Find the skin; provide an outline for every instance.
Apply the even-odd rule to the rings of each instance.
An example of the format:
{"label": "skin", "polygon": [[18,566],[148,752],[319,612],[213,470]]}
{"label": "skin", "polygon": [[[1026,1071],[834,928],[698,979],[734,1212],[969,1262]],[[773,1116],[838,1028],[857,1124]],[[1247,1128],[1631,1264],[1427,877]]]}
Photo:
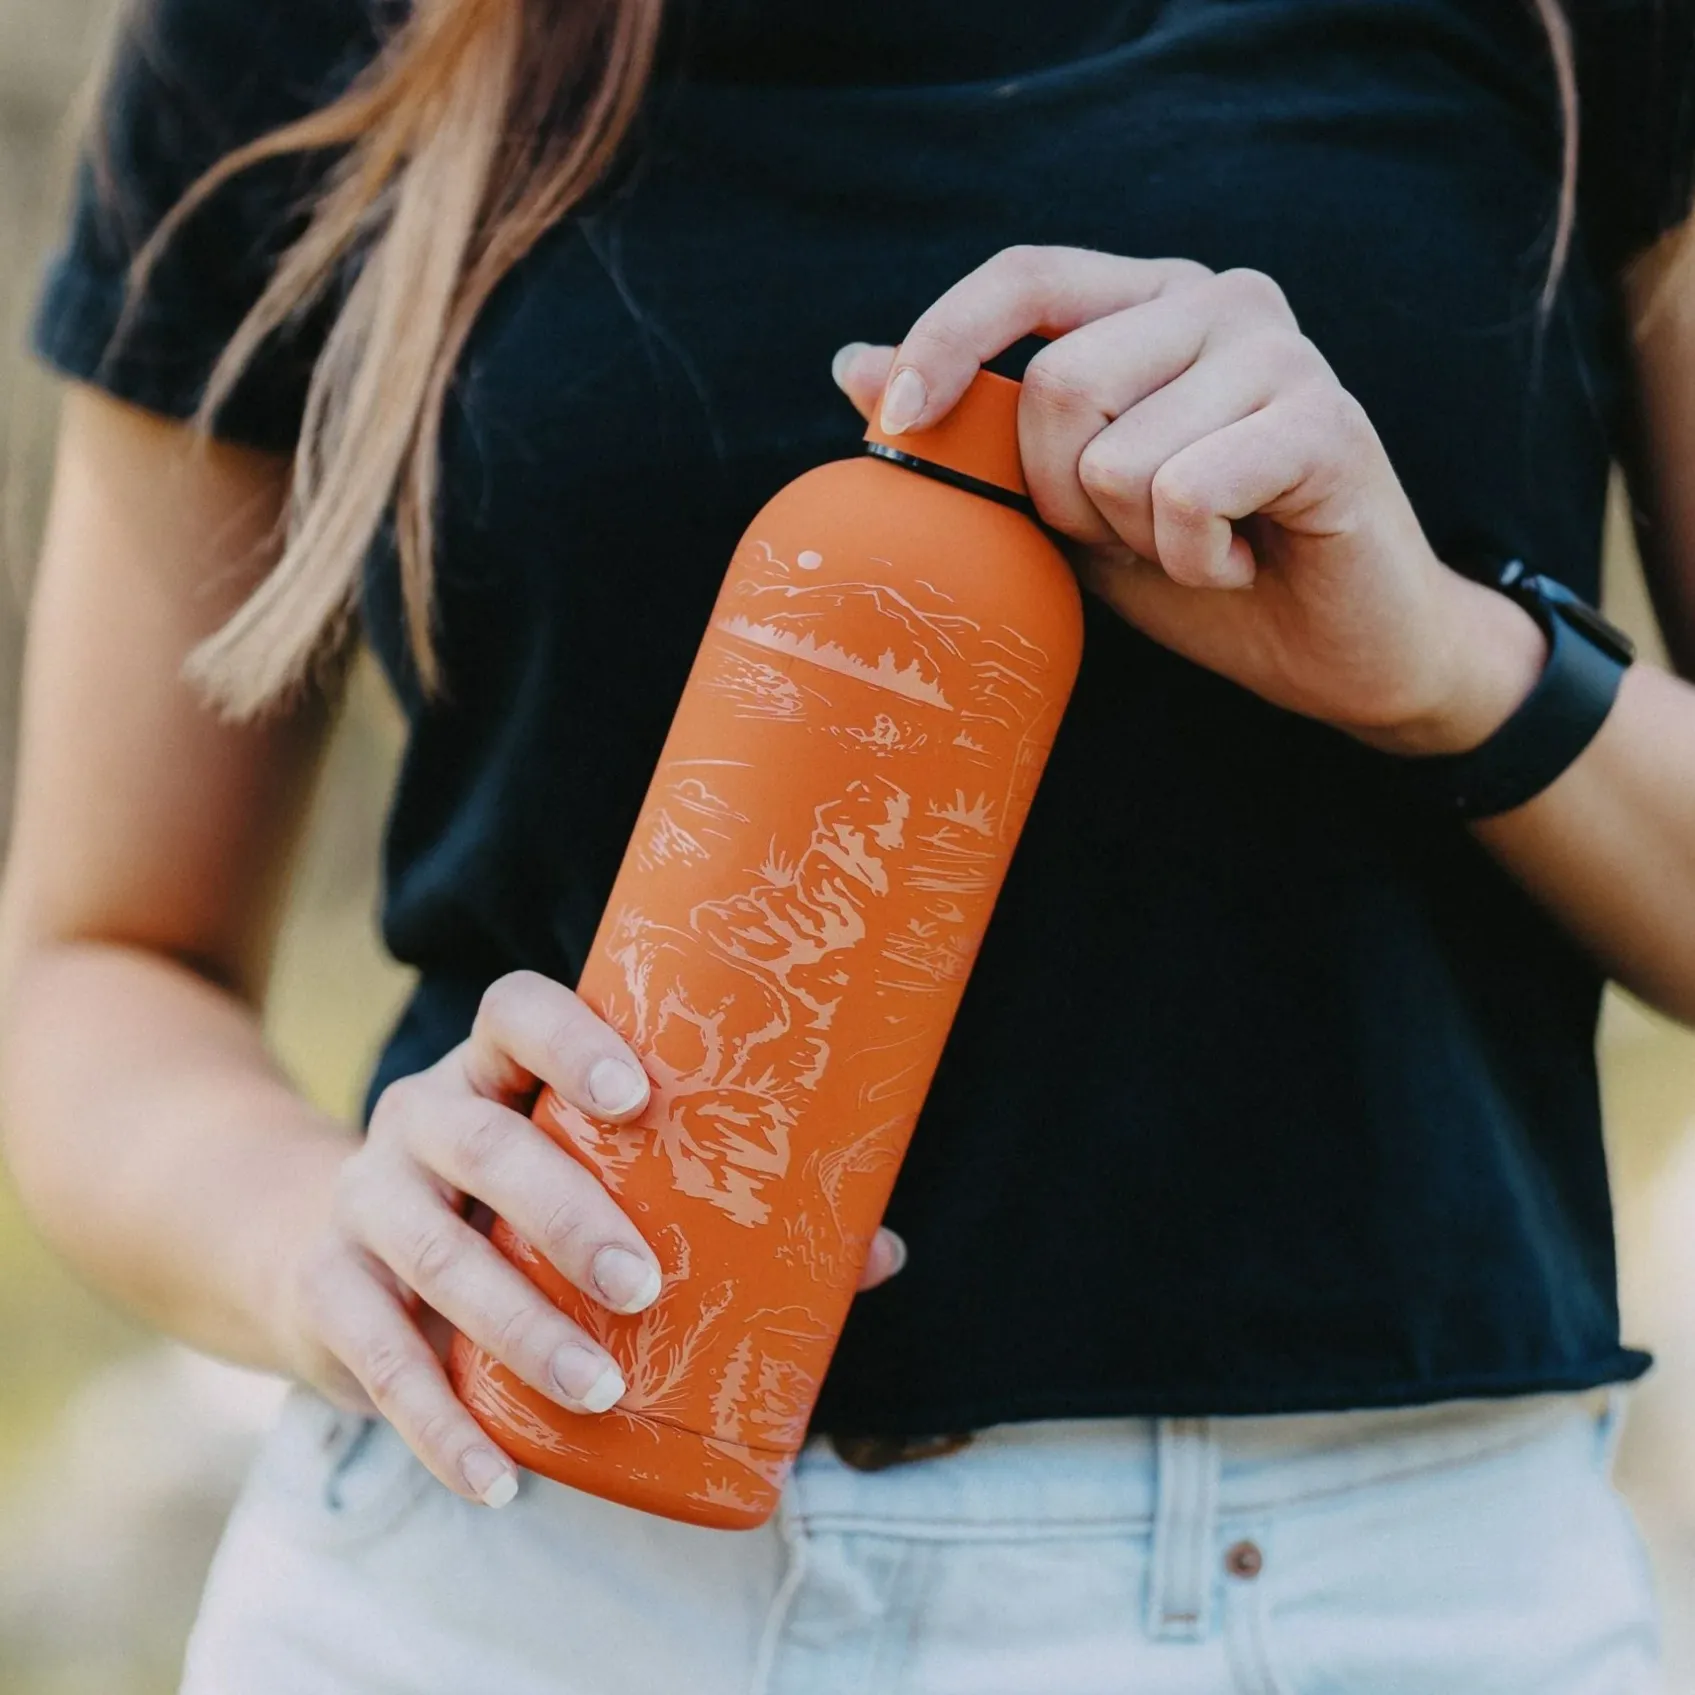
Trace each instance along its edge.
{"label": "skin", "polygon": [[[836,378],[866,416],[881,400],[885,430],[920,429],[944,416],[982,363],[1027,333],[1055,338],[1029,365],[1020,406],[1021,449],[1030,492],[1043,518],[1070,538],[1082,579],[1146,635],[1270,700],[1398,756],[1456,752],[1479,745],[1523,702],[1545,662],[1545,638],[1522,607],[1446,567],[1431,550],[1369,421],[1298,327],[1276,283],[1256,272],[1213,273],[1186,261],[1142,261],[1074,250],[1017,248],[998,254],[923,313],[898,349],[851,344],[835,357]],[[1695,689],[1660,669],[1637,663],[1596,740],[1558,780],[1525,806],[1472,826],[1479,840],[1568,927],[1617,981],[1674,1018],[1695,1024]],[[1643,447],[1632,470],[1644,556],[1670,651],[1687,671],[1695,661],[1695,357],[1695,287],[1677,242],[1667,242],[1626,280],[1627,305],[1645,324],[1637,355]]]}
{"label": "skin", "polygon": [[[522,1116],[540,1082],[614,1123],[640,1113],[647,1089],[637,1055],[563,986],[523,972],[491,985],[469,1039],[433,1067],[385,1092],[362,1142],[306,1106],[264,1050],[258,1019],[280,904],[331,714],[314,699],[248,727],[220,723],[180,680],[182,661],[272,562],[288,466],[228,445],[191,447],[184,429],[81,389],[69,394],[32,628],[16,823],[0,920],[0,1106],[16,1185],[41,1229],[89,1281],[165,1331],[226,1357],[297,1376],[342,1405],[382,1412],[446,1486],[496,1505],[512,1497],[513,1469],[453,1398],[439,1363],[445,1317],[562,1405],[590,1415],[618,1390],[611,1361],[494,1252],[475,1224],[497,1210],[587,1294],[618,1310],[637,1310],[656,1269],[652,1253],[606,1192]],[[1027,378],[1019,429],[1030,487],[1043,516],[1072,539],[1085,582],[1149,635],[1265,696],[1391,752],[1436,752],[1480,743],[1527,694],[1544,656],[1533,620],[1435,559],[1372,430],[1264,277],[1059,249],[1012,249],[963,280],[921,317],[899,349],[845,347],[834,369],[862,412],[883,403],[888,428],[921,428],[945,415],[982,361],[1032,330],[1052,338]],[[1522,809],[1476,827],[1479,836],[1629,987],[1676,1016],[1695,1019],[1695,690],[1638,665],[1600,737],[1558,782]],[[1695,655],[1695,495],[1673,471],[1695,461],[1695,313],[1659,317],[1643,357],[1649,557],[1674,653]],[[871,1249],[866,1285],[897,1270],[903,1250],[885,1231]]]}
{"label": "skin", "polygon": [[[516,1473],[452,1395],[439,1361],[451,1320],[542,1392],[574,1411],[603,1410],[622,1389],[611,1360],[514,1270],[460,1212],[467,1197],[503,1215],[583,1291],[617,1310],[638,1310],[657,1264],[642,1237],[597,1182],[521,1113],[541,1081],[601,1120],[621,1122],[639,1113],[648,1085],[630,1048],[564,986],[521,972],[490,986],[469,1039],[429,1070],[386,1091],[363,1142],[307,1106],[264,1049],[259,1015],[281,904],[332,714],[317,698],[253,727],[220,723],[179,676],[191,647],[230,614],[272,560],[289,467],[268,456],[192,440],[183,428],[79,388],[68,395],[26,667],[17,811],[0,919],[0,1112],[16,1187],[41,1229],[88,1280],[158,1328],[226,1358],[299,1377],[342,1406],[382,1412],[448,1487],[495,1505],[511,1498]],[[867,1257],[867,1286],[896,1270],[903,1249],[885,1232]]]}

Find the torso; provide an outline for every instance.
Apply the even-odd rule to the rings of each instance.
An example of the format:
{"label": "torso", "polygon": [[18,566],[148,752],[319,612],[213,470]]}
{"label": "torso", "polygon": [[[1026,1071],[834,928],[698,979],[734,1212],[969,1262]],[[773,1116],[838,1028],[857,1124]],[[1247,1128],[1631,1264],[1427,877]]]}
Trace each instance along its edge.
{"label": "torso", "polygon": [[[389,846],[386,936],[423,978],[376,1083],[428,1063],[463,1036],[483,984],[516,966],[575,980],[735,538],[766,497],[803,468],[855,451],[860,423],[829,382],[829,355],[847,339],[893,341],[942,288],[1009,243],[1061,243],[1264,269],[1376,425],[1438,551],[1489,543],[1593,594],[1606,483],[1627,396],[1613,270],[1618,259],[1587,221],[1551,315],[1537,315],[1558,179],[1558,111],[1535,26],[1512,0],[1198,0],[969,9],[939,0],[835,9],[802,41],[788,9],[697,4],[650,99],[639,148],[589,208],[549,236],[499,291],[473,337],[447,427],[439,596],[448,699],[424,708],[407,678],[390,558],[372,560],[366,622],[413,718]],[[907,1271],[857,1304],[818,1407],[819,1428],[899,1433],[1060,1414],[1312,1410],[1590,1384],[1641,1368],[1619,1345],[1592,1047],[1598,973],[1463,833],[1407,814],[1367,752],[1170,657],[1091,602],[1082,675],[888,1213],[913,1250]]]}

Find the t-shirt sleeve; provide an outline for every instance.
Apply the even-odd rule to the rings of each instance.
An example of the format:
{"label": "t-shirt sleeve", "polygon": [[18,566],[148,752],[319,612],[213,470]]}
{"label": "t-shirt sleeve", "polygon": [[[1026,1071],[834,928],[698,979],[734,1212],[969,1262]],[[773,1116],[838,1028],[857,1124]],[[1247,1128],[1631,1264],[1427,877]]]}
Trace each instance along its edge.
{"label": "t-shirt sleeve", "polygon": [[[302,226],[302,210],[328,161],[322,154],[267,162],[226,183],[178,228],[125,317],[132,261],[153,230],[204,171],[232,149],[325,103],[342,89],[375,48],[372,26],[360,0],[145,0],[123,29],[79,165],[66,228],[38,294],[31,337],[36,352],[58,371],[142,407],[179,419],[193,415],[222,348],[260,295],[279,255]],[[284,452],[296,441],[310,372],[324,325],[309,315],[265,346],[213,424],[221,437]]]}
{"label": "t-shirt sleeve", "polygon": [[1584,220],[1603,262],[1617,268],[1689,217],[1695,194],[1695,0],[1573,0],[1567,10],[1573,20],[1580,99],[1580,187]]}

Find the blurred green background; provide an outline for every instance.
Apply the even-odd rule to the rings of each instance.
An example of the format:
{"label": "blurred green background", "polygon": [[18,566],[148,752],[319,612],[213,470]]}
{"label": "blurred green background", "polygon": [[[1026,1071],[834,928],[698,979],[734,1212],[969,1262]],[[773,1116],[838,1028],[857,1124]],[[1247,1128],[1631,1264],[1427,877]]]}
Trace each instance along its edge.
{"label": "blurred green background", "polygon": [[[37,1243],[0,1177],[0,1695],[163,1695],[175,1687],[176,1658],[223,1514],[278,1392],[274,1384],[159,1343],[84,1291]],[[1695,1189],[1695,1038],[1617,997],[1609,1004],[1603,1040],[1611,1154],[1617,1185],[1628,1333],[1658,1349],[1661,1366],[1634,1400],[1619,1472],[1648,1534],[1666,1611],[1675,1692],[1695,1688]],[[70,156],[73,96],[99,49],[111,0],[0,0],[0,297],[7,334],[0,348],[0,464],[8,493],[0,590],[0,836],[5,830],[22,628],[56,410],[53,386],[19,351],[32,283],[51,241]],[[331,1109],[352,1114],[375,1046],[405,991],[406,975],[383,956],[372,927],[379,838],[399,737],[392,704],[368,667],[356,676],[319,801],[274,984],[269,1021],[278,1050],[308,1091]],[[1608,590],[1613,611],[1646,633],[1647,610],[1623,525],[1615,522]]]}

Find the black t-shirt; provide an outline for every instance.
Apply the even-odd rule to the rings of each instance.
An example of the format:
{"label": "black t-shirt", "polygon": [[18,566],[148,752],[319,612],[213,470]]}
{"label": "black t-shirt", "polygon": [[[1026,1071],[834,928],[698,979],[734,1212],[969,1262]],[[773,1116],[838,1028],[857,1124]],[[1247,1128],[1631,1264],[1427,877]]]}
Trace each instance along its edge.
{"label": "black t-shirt", "polygon": [[[518,966],[576,980],[733,543],[760,503],[802,469],[855,451],[861,426],[828,379],[829,354],[847,339],[894,340],[943,287],[1008,243],[1063,243],[1265,269],[1372,418],[1437,550],[1489,542],[1593,595],[1607,472],[1629,410],[1617,269],[1686,206],[1692,141],[1686,16],[1647,0],[1576,7],[1584,162],[1578,240],[1551,314],[1537,315],[1557,196],[1560,124],[1546,47],[1519,0],[1054,0],[1039,9],[982,0],[869,0],[830,9],[696,0],[674,22],[637,142],[614,179],[507,279],[475,328],[447,418],[439,577],[447,696],[424,704],[406,666],[392,550],[378,546],[365,579],[364,622],[412,726],[388,835],[385,937],[422,975],[373,1085],[428,1064],[464,1035],[485,982]],[[822,1394],[817,1428],[913,1432],[1040,1416],[1314,1410],[1574,1387],[1637,1374],[1646,1357],[1621,1348],[1593,1047],[1600,973],[1460,828],[1411,813],[1371,752],[1169,655],[1091,600],[1082,674],[888,1213],[913,1248],[907,1271],[858,1302]],[[37,320],[47,358],[140,404],[181,415],[262,278],[318,161],[267,167],[218,196],[171,248],[126,344],[109,347],[133,244],[212,157],[341,86],[373,48],[358,0],[160,0],[144,41],[124,48],[107,108],[113,205],[85,185]],[[316,325],[261,358],[221,423],[231,437],[282,448],[294,439]]]}

